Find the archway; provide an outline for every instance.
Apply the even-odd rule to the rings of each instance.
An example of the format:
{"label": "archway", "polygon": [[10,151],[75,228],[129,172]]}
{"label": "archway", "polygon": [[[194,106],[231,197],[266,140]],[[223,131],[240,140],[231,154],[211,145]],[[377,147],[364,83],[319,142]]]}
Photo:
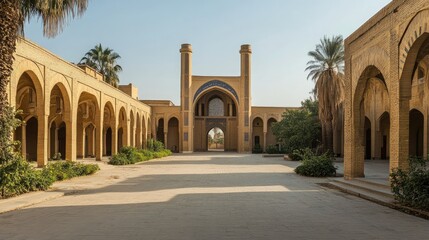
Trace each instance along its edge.
{"label": "archway", "polygon": [[55,159],[71,159],[71,146],[67,147],[67,141],[70,141],[71,135],[67,134],[67,130],[69,130],[67,127],[66,121],[70,121],[70,108],[69,97],[65,88],[61,83],[57,83],[52,89],[50,95],[50,100],[49,119],[48,117],[49,125],[49,129],[50,133],[48,137],[49,137],[48,146],[49,157]]}
{"label": "archway", "polygon": [[128,134],[127,127],[127,117],[125,109],[123,107],[120,109],[119,116],[118,125],[117,144],[117,148],[119,152],[122,147],[127,145],[127,132]]}
{"label": "archway", "polygon": [[256,117],[253,121],[252,126],[252,140],[253,144],[252,149],[255,151],[264,151],[265,149],[265,138],[263,121],[260,117]]}
{"label": "archway", "polygon": [[141,130],[141,126],[140,115],[141,114],[137,113],[136,119],[136,123],[135,140],[135,147],[140,148],[142,148],[142,141],[141,136],[142,138]]}
{"label": "archway", "polygon": [[158,124],[156,132],[156,136],[158,142],[159,141],[165,144],[164,133],[164,119],[162,118],[158,120]]}
{"label": "archway", "polygon": [[135,147],[135,135],[134,131],[135,127],[134,124],[135,126],[134,114],[132,110],[130,112],[130,133],[129,131],[130,142],[129,146],[131,146]]}
{"label": "archway", "polygon": [[16,109],[22,112],[18,117],[24,121],[24,123],[14,131],[14,140],[21,142],[21,150],[22,156],[28,160],[35,161],[37,160],[37,150],[39,142],[38,141],[38,133],[39,124],[37,118],[41,115],[40,112],[39,104],[42,104],[42,95],[38,79],[30,72],[24,72],[18,80],[15,104]]}
{"label": "archway", "polygon": [[104,107],[103,128],[103,155],[106,156],[111,156],[115,153],[114,149],[115,145],[114,140],[114,134],[116,134],[116,121],[115,114],[112,103],[110,102],[106,102]]}
{"label": "archway", "polygon": [[231,95],[227,92],[216,88],[200,94],[193,107],[195,109],[194,114],[194,137],[193,141],[194,147],[193,146],[194,151],[208,151],[209,139],[208,133],[214,128],[222,129],[224,136],[223,141],[223,147],[224,151],[237,151],[238,147],[238,119],[236,106],[237,106],[235,97]]}
{"label": "archway", "polygon": [[424,120],[424,115],[419,111],[415,109],[412,109],[409,114],[409,155],[415,157],[423,157],[423,140]]}
{"label": "archway", "polygon": [[225,138],[224,137],[225,135],[222,129],[217,127],[215,127],[211,129],[210,130],[207,134],[207,151],[218,151],[216,152],[224,151],[224,142]]}
{"label": "archway", "polygon": [[176,117],[172,117],[168,122],[168,126],[167,143],[167,148],[171,150],[172,152],[176,152],[176,153],[180,151],[179,144],[179,122],[177,118]]}
{"label": "archway", "polygon": [[266,147],[276,145],[277,143],[276,137],[275,136],[272,130],[272,125],[277,122],[277,120],[273,118],[270,118],[267,123],[267,127],[266,142]]}
{"label": "archway", "polygon": [[350,157],[345,157],[345,164],[346,168],[345,173],[345,178],[364,177],[365,175],[365,159],[375,159],[378,151],[376,146],[380,145],[377,135],[375,122],[376,124],[380,116],[385,112],[390,112],[390,99],[389,94],[384,76],[376,66],[372,65],[366,67],[359,77],[352,104],[353,117],[351,121],[353,125],[352,130],[352,144],[344,147],[352,147],[353,149]]}
{"label": "archway", "polygon": [[97,98],[93,95],[87,92],[82,92],[79,98],[77,113],[77,135],[77,158],[90,157],[94,157],[95,155],[96,138],[95,133],[97,126],[97,121],[99,117],[99,110]]}

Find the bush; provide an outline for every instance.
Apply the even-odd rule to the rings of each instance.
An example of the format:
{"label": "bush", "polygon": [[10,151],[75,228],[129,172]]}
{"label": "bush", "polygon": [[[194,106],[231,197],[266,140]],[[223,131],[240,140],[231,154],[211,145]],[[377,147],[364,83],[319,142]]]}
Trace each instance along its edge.
{"label": "bush", "polygon": [[96,164],[85,164],[68,161],[57,162],[48,164],[42,171],[45,176],[51,176],[54,181],[59,181],[69,179],[80,176],[92,175],[99,170],[99,166]]}
{"label": "bush", "polygon": [[394,169],[390,175],[391,179],[391,188],[395,198],[397,200],[402,204],[408,206],[418,208],[424,210],[429,210],[429,171],[426,167],[426,163],[423,159],[419,158],[410,158],[410,169],[407,171],[400,169]]}
{"label": "bush", "polygon": [[[114,165],[125,165],[134,164],[140,162],[145,161],[156,158],[160,158],[168,156],[172,154],[170,150],[164,148],[163,144],[161,142],[150,140],[147,146],[151,145],[151,149],[145,149],[147,150],[141,149],[137,150],[136,148],[132,147],[125,147],[121,148],[120,152],[112,157],[109,162],[109,164]],[[158,151],[150,150],[152,149],[158,149]]]}
{"label": "bush", "polygon": [[95,164],[87,165],[74,162],[58,162],[49,164],[41,170],[38,170],[31,166],[28,162],[21,158],[17,158],[16,160],[3,164],[0,168],[0,179],[1,197],[6,198],[18,195],[32,191],[46,190],[56,181],[73,178],[74,177],[88,175],[92,174],[99,170],[99,166]]}
{"label": "bush", "polygon": [[158,152],[164,150],[164,144],[162,142],[151,139],[150,139],[147,144],[147,149],[150,151],[154,152]]}
{"label": "bush", "polygon": [[322,154],[324,155],[318,155],[314,154],[311,150],[303,150],[303,153],[298,155],[303,159],[302,164],[295,169],[295,172],[300,175],[312,177],[327,177],[336,175],[336,168],[333,163],[332,157],[327,153]]}
{"label": "bush", "polygon": [[263,150],[260,145],[261,144],[256,144],[252,150],[252,153],[259,154],[257,153],[262,153],[263,151]]}

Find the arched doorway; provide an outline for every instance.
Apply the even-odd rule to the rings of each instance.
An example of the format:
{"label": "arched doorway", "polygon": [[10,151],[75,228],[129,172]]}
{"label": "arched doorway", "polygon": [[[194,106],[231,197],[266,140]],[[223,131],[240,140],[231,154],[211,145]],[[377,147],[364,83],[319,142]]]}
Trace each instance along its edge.
{"label": "arched doorway", "polygon": [[162,118],[158,120],[158,124],[156,132],[156,137],[157,139],[155,140],[162,142],[164,144],[165,144],[164,133],[164,119]]}
{"label": "arched doorway", "polygon": [[[14,140],[22,142],[20,150],[24,158],[31,161],[38,161],[37,150],[40,144],[39,140],[39,126],[38,117],[42,115],[42,107],[39,107],[39,103],[43,100],[39,81],[33,72],[27,71],[22,74],[18,80],[15,104],[16,109],[22,112],[18,117],[25,122],[14,131]],[[44,165],[45,159],[38,159],[41,160],[38,164],[40,166]]]}
{"label": "arched doorway", "polygon": [[266,137],[267,139],[266,146],[272,146],[277,144],[277,141],[275,136],[272,130],[272,125],[277,122],[277,120],[273,118],[270,118],[267,123],[267,132]]}
{"label": "arched doorway", "polygon": [[255,150],[263,151],[265,147],[265,143],[264,130],[263,120],[260,117],[256,117],[253,121],[252,128],[252,138],[253,144],[252,149]]}
{"label": "arched doorway", "polygon": [[175,117],[173,117],[169,120],[168,125],[167,144],[167,148],[171,150],[172,152],[176,152],[176,153],[180,151],[179,148],[179,122],[177,118]]}
{"label": "arched doorway", "polygon": [[207,151],[213,151],[220,152],[225,150],[224,147],[224,133],[222,129],[217,127],[211,128],[207,135]]}
{"label": "arched doorway", "polygon": [[127,145],[127,132],[128,134],[127,127],[127,117],[125,109],[122,107],[120,110],[119,115],[117,140],[117,149],[119,152],[122,147]]}
{"label": "arched doorway", "polygon": [[419,111],[415,109],[410,110],[409,119],[409,155],[413,157],[423,157],[423,140],[424,118],[423,114]]}
{"label": "arched doorway", "polygon": [[78,101],[77,122],[77,141],[77,158],[90,157],[95,157],[95,146],[96,144],[95,133],[97,126],[97,118],[99,118],[99,110],[97,98],[94,95],[87,92],[83,92],[80,96]]}
{"label": "arched doorway", "polygon": [[134,114],[132,110],[130,112],[130,130],[129,134],[130,138],[130,142],[129,146],[131,146],[135,147],[135,135],[134,131],[135,127],[134,124],[135,126]]}
{"label": "arched doorway", "polygon": [[104,107],[103,128],[103,155],[106,156],[112,156],[113,153],[114,155],[114,145],[115,147],[114,138],[113,136],[116,132],[116,121],[115,114],[112,103],[107,101]]}
{"label": "arched doorway", "polygon": [[[350,156],[344,158],[346,168],[345,173],[345,178],[365,177],[365,159],[374,159],[379,157],[379,149],[381,138],[377,138],[380,134],[376,124],[379,120],[380,116],[386,111],[386,115],[390,110],[390,101],[389,94],[384,76],[376,66],[370,65],[365,68],[359,77],[353,100],[352,109],[353,113],[352,124],[353,137],[351,146],[353,149]],[[388,129],[383,130],[386,132],[391,131]],[[383,125],[388,128],[389,126]]]}
{"label": "arched doorway", "polygon": [[203,94],[195,101],[194,112],[194,138],[193,142],[194,146],[194,151],[208,151],[209,147],[209,132],[215,128],[222,130],[223,136],[223,151],[237,151],[238,147],[238,119],[235,99],[229,94],[220,90],[214,89]]}
{"label": "arched doorway", "polygon": [[48,145],[49,157],[53,159],[66,159],[71,160],[71,146],[67,147],[67,141],[70,141],[71,137],[67,133],[67,125],[65,121],[70,120],[69,98],[63,84],[59,83],[52,88],[50,95],[49,125],[49,132],[50,130]]}

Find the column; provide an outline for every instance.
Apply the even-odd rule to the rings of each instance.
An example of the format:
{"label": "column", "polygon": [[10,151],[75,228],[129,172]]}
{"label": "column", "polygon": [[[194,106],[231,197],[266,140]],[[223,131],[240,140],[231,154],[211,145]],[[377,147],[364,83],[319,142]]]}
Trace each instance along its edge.
{"label": "column", "polygon": [[264,131],[263,136],[263,150],[265,153],[266,149],[266,143],[267,133],[268,132]]}
{"label": "column", "polygon": [[48,158],[48,120],[49,116],[44,114],[42,116],[38,118],[38,131],[37,152],[37,166],[40,167],[44,167],[46,164],[47,166]]}
{"label": "column", "polygon": [[21,128],[22,128],[21,147],[21,152],[24,159],[26,159],[26,124],[27,123],[23,122]]}
{"label": "column", "polygon": [[[54,131],[54,154],[58,153],[59,152],[59,148],[58,135],[59,128],[56,127]],[[66,156],[61,156],[64,157]]]}

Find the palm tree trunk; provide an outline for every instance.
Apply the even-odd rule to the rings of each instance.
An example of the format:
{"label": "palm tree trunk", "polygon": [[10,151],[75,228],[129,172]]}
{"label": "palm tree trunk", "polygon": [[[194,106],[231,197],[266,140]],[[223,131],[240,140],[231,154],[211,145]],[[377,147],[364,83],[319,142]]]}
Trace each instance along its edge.
{"label": "palm tree trunk", "polygon": [[326,133],[325,144],[326,149],[324,150],[329,151],[331,152],[329,153],[334,153],[333,148],[333,126],[332,121],[328,121],[327,120],[325,129]]}
{"label": "palm tree trunk", "polygon": [[18,6],[18,1],[14,0],[0,0],[0,67],[0,118],[3,118],[3,109],[8,106],[8,101],[7,88],[10,78],[12,70],[12,66],[14,58],[13,55],[15,51],[21,17],[20,10],[17,6]]}

